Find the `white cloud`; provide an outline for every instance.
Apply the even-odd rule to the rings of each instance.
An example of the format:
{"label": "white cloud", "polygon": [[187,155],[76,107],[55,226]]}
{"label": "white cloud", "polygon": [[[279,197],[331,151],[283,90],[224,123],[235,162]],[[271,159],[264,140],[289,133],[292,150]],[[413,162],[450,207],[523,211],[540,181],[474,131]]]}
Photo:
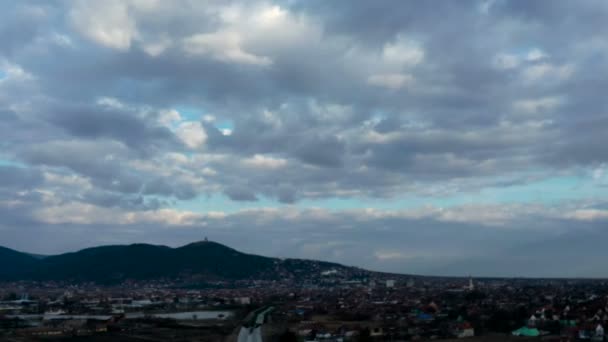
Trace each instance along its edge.
{"label": "white cloud", "polygon": [[154,41],[150,42],[146,42],[142,44],[142,48],[149,56],[155,57],[160,55],[172,46],[172,39],[166,36],[162,36]]}
{"label": "white cloud", "polygon": [[534,62],[548,57],[543,51],[537,48],[530,50],[526,56],[526,60],[529,61]]}
{"label": "white cloud", "polygon": [[101,97],[97,99],[96,104],[102,106],[110,108],[119,109],[124,109],[128,107],[118,99],[117,98],[109,97]]}
{"label": "white cloud", "polygon": [[162,0],[126,0],[133,8],[144,11],[151,11],[158,10],[160,5],[162,4]]}
{"label": "white cloud", "polygon": [[202,119],[203,119],[203,121],[208,123],[212,123],[216,121],[216,118],[212,115],[210,115],[206,114],[208,115],[204,115]]}
{"label": "white cloud", "polygon": [[375,258],[384,261],[388,260],[403,259],[408,257],[400,252],[394,251],[376,251],[374,254]]}
{"label": "white cloud", "polygon": [[562,104],[563,100],[559,97],[555,96],[545,97],[534,99],[519,100],[514,103],[514,109],[519,112],[534,114],[541,112],[545,112],[550,111],[556,108]]}
{"label": "white cloud", "polygon": [[535,63],[545,59],[549,58],[549,56],[539,48],[534,48],[525,53],[520,53],[516,54],[512,53],[499,53],[495,55],[492,62],[494,66],[499,69],[516,69],[522,65]]}
{"label": "white cloud", "polygon": [[69,15],[73,25],[80,33],[89,39],[97,43],[107,47],[119,50],[129,50],[132,40],[139,36],[135,20],[130,16],[129,11],[128,2],[116,0],[93,1],[81,0],[75,1]]}
{"label": "white cloud", "polygon": [[425,55],[423,48],[416,42],[405,38],[399,35],[394,41],[386,43],[383,47],[379,56],[372,54],[368,51],[357,48],[351,50],[346,56],[349,57],[356,51],[356,56],[352,62],[367,73],[366,82],[371,85],[384,88],[391,90],[397,90],[411,85],[415,82],[415,78],[409,71],[419,64],[423,62]]}
{"label": "white cloud", "polygon": [[479,6],[479,8],[480,12],[487,15],[490,11],[493,5],[495,4],[496,0],[484,0]]}
{"label": "white cloud", "polygon": [[521,62],[520,58],[516,55],[503,53],[500,53],[494,57],[493,63],[496,68],[501,69],[514,69],[518,67],[519,66]]}
{"label": "white cloud", "polygon": [[190,54],[196,56],[209,56],[220,61],[241,64],[246,64],[262,66],[270,65],[273,61],[269,58],[264,56],[260,56],[244,51],[242,47],[242,39],[238,32],[221,31],[213,33],[204,33],[191,36],[184,39],[182,44],[185,51]]}
{"label": "white cloud", "polygon": [[74,44],[72,40],[69,36],[55,32],[49,37],[49,41],[59,46],[64,47],[72,47],[75,45]]}
{"label": "white cloud", "polygon": [[174,152],[166,154],[166,158],[172,163],[178,164],[181,165],[186,164],[189,162],[189,158],[185,154]]}
{"label": "white cloud", "polygon": [[368,83],[372,85],[387,88],[393,90],[397,90],[402,88],[402,87],[411,85],[414,81],[413,75],[397,73],[399,74],[379,74],[373,75],[368,78]]}
{"label": "white cloud", "polygon": [[384,62],[394,68],[399,69],[416,65],[422,62],[425,55],[424,51],[416,42],[406,39],[405,37],[399,36],[394,42],[385,44],[382,53],[382,58]]}
{"label": "white cloud", "polygon": [[161,110],[160,113],[159,118],[159,122],[163,125],[167,127],[173,127],[174,124],[182,121],[182,117],[178,111],[173,109],[168,109],[170,110]]}
{"label": "white cloud", "polygon": [[43,172],[43,175],[45,180],[49,185],[54,186],[61,186],[75,189],[84,190],[90,190],[94,188],[90,180],[84,177],[77,174],[61,174],[49,171]]}
{"label": "white cloud", "polygon": [[565,218],[570,219],[585,221],[608,220],[608,210],[596,209],[581,209],[568,212],[564,215]]}
{"label": "white cloud", "polygon": [[272,57],[284,55],[286,51],[295,51],[303,48],[310,49],[319,48],[323,37],[321,24],[304,15],[297,15],[281,7],[265,3],[257,4],[235,5],[220,10],[220,17],[224,20],[223,27],[219,30],[237,33],[244,50],[257,55],[269,56],[269,61],[273,61]]}
{"label": "white cloud", "polygon": [[414,219],[430,219],[442,222],[451,223],[472,223],[484,226],[501,227],[508,227],[521,218],[539,215],[547,217],[555,217],[560,214],[553,209],[539,205],[500,204],[480,204],[476,205],[458,205],[447,207],[441,207],[432,205],[428,205],[412,208],[397,210],[382,210],[370,208],[358,210],[346,211],[356,215],[361,220],[373,220],[387,218]]}
{"label": "white cloud", "polygon": [[[181,211],[173,209],[164,209],[143,211],[123,212],[117,209],[101,207],[90,204],[75,202],[71,202],[45,206],[35,211],[33,217],[42,222],[52,224],[103,224],[116,225],[139,224],[152,223],[176,226],[193,225],[205,218],[204,214],[196,213],[188,211]],[[215,212],[209,217],[217,219],[222,217],[219,213]]]}
{"label": "white cloud", "polygon": [[277,169],[283,167],[287,165],[287,160],[282,158],[269,157],[264,155],[257,154],[252,157],[244,159],[243,162],[246,166],[263,169]]}
{"label": "white cloud", "polygon": [[207,140],[207,135],[205,130],[200,122],[187,121],[179,124],[179,125],[175,131],[176,135],[180,138],[185,145],[192,149],[200,148]]}
{"label": "white cloud", "polygon": [[201,174],[205,176],[216,176],[218,172],[213,169],[208,167],[206,167],[201,170]]}
{"label": "white cloud", "polygon": [[549,63],[542,63],[538,64],[535,64],[526,68],[523,72],[523,77],[525,81],[531,82],[535,82],[543,80],[548,80],[561,81],[566,80],[571,77],[574,72],[574,67],[569,64],[559,66]]}
{"label": "white cloud", "polygon": [[[204,214],[196,213],[188,211],[182,211],[171,209],[161,209],[159,210],[153,211],[133,212],[125,214],[120,220],[122,224],[141,223],[158,223],[177,226],[190,225],[200,222],[205,216]],[[213,213],[214,218],[219,218],[219,215]]]}
{"label": "white cloud", "polygon": [[20,65],[10,62],[7,60],[0,59],[0,76],[0,81],[26,81],[33,80],[34,76],[30,73],[23,69]]}
{"label": "white cloud", "polygon": [[608,174],[607,171],[608,165],[606,164],[602,164],[596,168],[592,171],[592,177],[594,181],[598,181],[600,182],[604,180]]}
{"label": "white cloud", "polygon": [[375,144],[383,144],[393,142],[403,138],[404,134],[400,131],[396,132],[380,133],[374,130],[369,130],[364,133],[363,136],[364,141]]}

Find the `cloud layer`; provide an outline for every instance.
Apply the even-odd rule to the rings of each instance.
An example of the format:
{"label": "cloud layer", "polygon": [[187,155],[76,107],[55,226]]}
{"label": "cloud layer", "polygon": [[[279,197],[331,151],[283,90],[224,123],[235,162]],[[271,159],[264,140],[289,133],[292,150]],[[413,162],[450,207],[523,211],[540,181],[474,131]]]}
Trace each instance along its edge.
{"label": "cloud layer", "polygon": [[[590,253],[583,242],[606,236],[607,210],[608,118],[603,72],[608,66],[608,49],[601,29],[608,7],[603,1],[516,2],[497,0],[429,4],[418,1],[171,1],[144,0],[68,1],[53,3],[31,1],[7,2],[0,17],[0,235],[2,244],[35,252],[57,252],[103,243],[146,241],[174,245],[206,235],[255,253],[328,259],[372,268],[408,272],[459,274],[558,275],[558,271],[547,267],[573,240],[571,259],[581,264]],[[608,276],[601,268],[572,266],[569,275]],[[31,241],[38,236],[55,236],[55,240]]]}

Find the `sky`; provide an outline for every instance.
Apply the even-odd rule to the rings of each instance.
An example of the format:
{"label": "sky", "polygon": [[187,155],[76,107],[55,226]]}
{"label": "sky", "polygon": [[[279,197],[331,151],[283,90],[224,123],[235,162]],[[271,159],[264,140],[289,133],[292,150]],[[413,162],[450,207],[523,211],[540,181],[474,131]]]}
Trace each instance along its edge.
{"label": "sky", "polygon": [[320,259],[382,271],[442,275],[557,277],[608,277],[608,101],[604,93],[608,86],[607,2],[602,0],[507,1],[305,0],[265,1],[200,0],[0,1],[0,245],[30,253],[55,254],[106,244],[148,243],[178,246],[207,237],[242,251],[270,256]]}

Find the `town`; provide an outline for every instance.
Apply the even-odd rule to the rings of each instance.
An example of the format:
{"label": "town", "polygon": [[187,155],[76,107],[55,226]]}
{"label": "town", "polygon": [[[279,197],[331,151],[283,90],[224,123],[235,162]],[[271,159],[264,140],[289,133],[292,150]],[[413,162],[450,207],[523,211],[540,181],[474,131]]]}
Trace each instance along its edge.
{"label": "town", "polygon": [[257,341],[392,341],[469,339],[473,341],[514,341],[532,339],[548,341],[570,341],[579,340],[604,341],[604,327],[608,326],[608,282],[601,280],[460,278],[405,276],[378,273],[348,274],[336,269],[314,270],[301,281],[251,280],[205,282],[197,286],[181,286],[179,282],[169,280],[147,281],[127,281],[118,285],[104,286],[88,283],[73,284],[58,282],[9,282],[0,285],[0,339],[10,341],[232,341],[238,342]]}

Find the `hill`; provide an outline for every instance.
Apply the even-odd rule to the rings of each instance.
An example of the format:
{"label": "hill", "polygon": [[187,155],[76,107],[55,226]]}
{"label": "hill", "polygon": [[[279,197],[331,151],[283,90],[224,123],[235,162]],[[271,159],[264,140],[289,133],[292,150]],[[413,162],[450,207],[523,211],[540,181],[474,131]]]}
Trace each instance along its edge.
{"label": "hill", "polygon": [[9,266],[0,270],[0,280],[47,280],[70,281],[92,281],[102,283],[115,283],[130,279],[136,280],[157,279],[193,278],[205,281],[221,280],[270,279],[300,278],[313,273],[318,275],[322,270],[337,269],[356,271],[360,270],[336,264],[318,261],[293,259],[279,259],[243,253],[218,243],[207,241],[202,241],[175,248],[160,245],[140,244],[104,246],[84,249],[76,252],[40,258],[5,248],[0,248],[0,264]]}
{"label": "hill", "polygon": [[35,258],[25,253],[20,252],[4,247],[0,247],[0,268],[0,279],[15,278],[24,277],[27,271],[33,269],[37,265],[38,259]]}

